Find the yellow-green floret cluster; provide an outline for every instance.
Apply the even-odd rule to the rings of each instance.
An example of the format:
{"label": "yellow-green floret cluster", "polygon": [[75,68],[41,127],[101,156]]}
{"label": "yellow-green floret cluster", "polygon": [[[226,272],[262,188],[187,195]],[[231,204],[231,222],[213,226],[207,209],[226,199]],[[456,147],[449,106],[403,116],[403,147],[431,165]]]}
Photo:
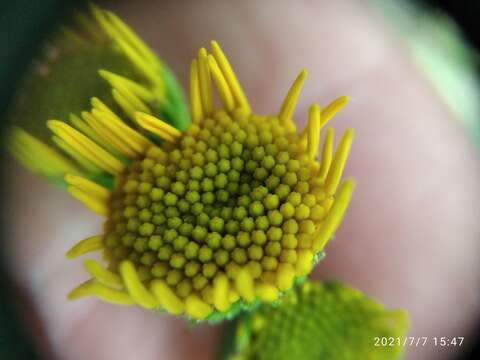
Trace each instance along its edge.
{"label": "yellow-green floret cluster", "polygon": [[[134,161],[120,178],[112,196],[110,217],[105,226],[107,250],[116,263],[126,259],[132,260],[144,279],[156,278],[164,280],[181,299],[198,292],[207,303],[213,303],[213,281],[217,274],[225,274],[234,282],[240,268],[246,267],[254,279],[275,284],[277,268],[282,267],[289,269],[292,277],[295,273],[294,266],[309,266],[313,260],[312,237],[324,218],[333,199],[326,197],[322,182],[313,176],[315,164],[298,144],[298,135],[280,124],[277,117],[253,116],[240,112],[231,115],[219,110],[214,116],[197,125],[192,124],[176,144],[171,144],[160,150],[155,147],[149,150],[145,158]],[[283,291],[288,286],[279,284]]]}
{"label": "yellow-green floret cluster", "polygon": [[[285,296],[281,303],[275,306],[269,305],[262,306],[258,311],[241,319],[235,331],[236,345],[231,351],[230,360],[283,360],[298,359],[307,360],[330,359],[340,360],[355,359],[366,359],[379,360],[396,359],[403,351],[403,341],[408,324],[407,314],[401,310],[387,310],[380,304],[366,297],[358,290],[336,283],[307,282]],[[388,346],[375,345],[375,338],[396,339]]]}

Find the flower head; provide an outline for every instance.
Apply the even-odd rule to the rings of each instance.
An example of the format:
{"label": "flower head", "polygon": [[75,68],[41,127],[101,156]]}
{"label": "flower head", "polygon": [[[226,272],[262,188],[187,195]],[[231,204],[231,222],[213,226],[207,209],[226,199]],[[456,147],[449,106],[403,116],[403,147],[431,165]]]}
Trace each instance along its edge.
{"label": "flower head", "polygon": [[375,346],[375,339],[404,339],[409,325],[408,315],[405,311],[397,309],[391,310],[364,295],[360,291],[335,282],[323,283],[312,281],[307,281],[284,297],[281,303],[275,305],[265,304],[255,312],[242,317],[235,325],[233,332],[233,346],[228,351],[228,360],[278,360],[299,359],[306,360],[329,359],[398,359],[405,347],[396,342],[387,346]]}
{"label": "flower head", "polygon": [[[101,75],[111,84],[115,108],[95,97],[91,99],[91,109],[71,118],[71,125],[59,120],[49,120],[47,124],[54,135],[54,141],[76,165],[66,170],[65,180],[72,195],[98,214],[106,218],[103,233],[78,242],[67,254],[71,259],[92,251],[101,251],[106,265],[92,259],[84,260],[85,268],[93,277],[70,292],[71,299],[92,295],[113,303],[125,305],[136,304],[148,309],[160,309],[172,314],[185,314],[196,320],[217,320],[235,315],[238,311],[255,306],[261,301],[275,301],[294,286],[295,282],[309,274],[339,224],[348,205],[354,186],[353,180],[346,180],[340,186],[343,170],[353,137],[353,130],[347,130],[333,151],[333,128],[326,129],[321,155],[317,156],[321,130],[346,103],[348,98],[340,97],[322,110],[316,103],[310,107],[308,126],[298,134],[292,117],[307,71],[302,71],[291,87],[277,115],[265,116],[252,113],[249,103],[224,53],[216,42],[211,42],[211,53],[202,47],[190,67],[190,101],[191,123],[166,121],[151,105],[158,96],[154,79],[158,76],[157,61],[141,41],[116,17],[96,9],[101,24],[153,85],[149,88],[113,73],[102,71]],[[114,182],[110,187],[96,177],[83,175],[89,171],[112,176]],[[221,105],[216,105],[215,92]],[[51,151],[51,159],[59,156]]]}

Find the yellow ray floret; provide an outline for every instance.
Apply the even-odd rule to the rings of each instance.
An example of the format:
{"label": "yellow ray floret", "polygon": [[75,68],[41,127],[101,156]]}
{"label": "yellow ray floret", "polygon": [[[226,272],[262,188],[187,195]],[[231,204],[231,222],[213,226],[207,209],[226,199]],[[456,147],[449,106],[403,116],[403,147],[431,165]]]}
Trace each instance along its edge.
{"label": "yellow ray floret", "polygon": [[154,86],[155,95],[163,101],[165,97],[165,86],[162,79],[159,75],[162,70],[162,65],[156,56],[134,32],[122,21],[114,14],[108,11],[103,11],[98,9],[99,16],[100,22],[105,31],[109,34],[111,38],[130,59]]}
{"label": "yellow ray floret", "polygon": [[75,114],[71,113],[69,116],[68,121],[73,127],[81,132],[91,139],[104,148],[109,151],[115,151],[111,146],[111,145],[104,141],[85,121]]}
{"label": "yellow ray floret", "polygon": [[307,127],[307,132],[308,130],[307,137],[308,141],[307,150],[308,155],[312,160],[316,158],[320,137],[320,128],[321,114],[319,105],[314,104],[310,107],[309,116],[309,121]]}
{"label": "yellow ray floret", "polygon": [[256,296],[263,301],[268,302],[272,302],[278,299],[279,295],[279,291],[277,287],[273,285],[269,284],[260,284],[255,287],[256,295]]}
{"label": "yellow ray floret", "polygon": [[145,76],[149,80],[153,82],[158,82],[158,73],[154,70],[158,70],[159,64],[155,57],[142,42],[124,23],[113,14],[109,12],[101,10],[95,6],[91,6],[92,12],[98,22],[104,30],[128,58]]}
{"label": "yellow ray floret", "polygon": [[108,172],[115,174],[120,174],[124,169],[124,165],[119,160],[99,146],[83,134],[61,121],[55,120],[47,120],[47,125],[56,135],[67,143],[78,152],[93,163]]}
{"label": "yellow ray floret", "polygon": [[313,242],[313,247],[314,251],[319,251],[323,249],[325,245],[335,232],[343,217],[349,204],[355,185],[355,181],[352,179],[347,179],[342,184],[338,192],[334,203],[327,217],[315,235]]}
{"label": "yellow ray floret", "polygon": [[90,274],[95,279],[100,283],[108,287],[119,290],[123,289],[123,283],[121,277],[117,274],[105,268],[94,259],[86,259],[84,262],[84,266]]}
{"label": "yellow ray floret", "polygon": [[93,97],[91,101],[93,107],[92,114],[102,121],[114,134],[132,149],[139,155],[144,153],[149,148],[153,146],[153,143],[147,138],[126,124],[109,108],[97,98]]}
{"label": "yellow ray floret", "polygon": [[285,291],[291,288],[293,284],[293,282],[295,275],[295,271],[292,265],[288,263],[283,263],[278,266],[277,279],[277,285],[280,290]]}
{"label": "yellow ray floret", "polygon": [[77,188],[85,193],[89,194],[102,200],[107,201],[112,193],[109,190],[101,186],[94,182],[83,177],[71,174],[66,174],[64,180],[70,185]]}
{"label": "yellow ray floret", "polygon": [[200,320],[204,319],[212,313],[213,309],[210,305],[203,301],[196,295],[190,295],[186,298],[185,305],[185,310],[188,315],[195,319]]}
{"label": "yellow ray floret", "polygon": [[82,297],[89,296],[95,296],[107,302],[118,305],[133,305],[135,301],[133,301],[128,294],[123,291],[113,289],[105,286],[92,280],[83,283],[74,289],[68,294],[67,298],[70,300],[75,300]]}
{"label": "yellow ray floret", "polygon": [[233,110],[235,105],[233,95],[230,88],[215,59],[212,55],[208,55],[208,63],[211,73],[216,84],[217,89],[224,108],[229,111]]}
{"label": "yellow ray floret", "polygon": [[230,303],[228,300],[229,282],[227,276],[221,275],[216,278],[214,284],[213,296],[214,298],[214,304],[217,309],[222,312],[228,310]]}
{"label": "yellow ray floret", "polygon": [[302,70],[292,85],[282,105],[279,115],[280,120],[284,123],[292,119],[293,114],[299,98],[303,84],[306,78],[308,73],[306,70]]}
{"label": "yellow ray floret", "polygon": [[103,249],[103,235],[96,235],[98,236],[93,236],[85,239],[79,242],[70,249],[66,254],[67,258],[72,259],[85,254],[91,252]]}
{"label": "yellow ray floret", "polygon": [[182,133],[178,130],[172,126],[154,116],[145,113],[137,112],[135,118],[139,125],[146,130],[168,141],[173,142],[179,139]]}
{"label": "yellow ray floret", "polygon": [[342,96],[338,98],[337,98],[324,109],[323,110],[321,116],[321,127],[325,126],[334,116],[337,113],[348,103],[349,99],[350,98],[346,96]]}
{"label": "yellow ray floret", "polygon": [[313,263],[314,255],[312,251],[307,249],[303,249],[298,251],[296,267],[296,274],[299,276],[305,276],[309,274],[312,269]]}
{"label": "yellow ray floret", "polygon": [[[66,172],[78,174],[80,171],[73,163],[39,140],[22,129],[14,126],[11,131],[11,136],[9,144],[11,151],[18,159],[22,163],[29,168],[48,177],[53,177],[61,175]],[[48,162],[48,167],[43,165]]]}
{"label": "yellow ray floret", "polygon": [[141,111],[147,113],[151,113],[151,110],[148,105],[144,102],[132,91],[126,86],[122,83],[120,83],[116,86],[111,88],[118,90],[132,106],[134,108],[138,111]]}
{"label": "yellow ray floret", "polygon": [[138,111],[146,112],[147,113],[151,113],[150,109],[143,103],[131,93],[124,89],[116,88],[112,88],[112,95],[117,104],[118,104],[127,115],[127,116],[133,120],[135,120],[135,113]]}
{"label": "yellow ray floret", "polygon": [[114,36],[115,38],[118,37],[126,39],[143,57],[147,60],[150,66],[160,67],[160,62],[158,61],[156,56],[145,44],[120,18],[113,13],[109,11],[104,11],[106,16],[113,28],[115,28],[118,32],[119,36]]}
{"label": "yellow ray floret", "polygon": [[133,300],[140,305],[148,309],[158,308],[159,304],[155,297],[148,291],[139,279],[138,274],[133,263],[127,260],[125,260],[120,263],[119,267],[119,271],[124,283],[127,290]]}
{"label": "yellow ray floret", "polygon": [[200,94],[199,72],[198,67],[198,63],[197,59],[193,59],[191,63],[190,70],[190,110],[193,123],[199,123],[203,116],[203,111],[202,102]]}
{"label": "yellow ray floret", "polygon": [[247,97],[246,97],[242,88],[239,83],[235,74],[232,69],[230,64],[222,50],[216,41],[211,42],[212,53],[227,82],[229,85],[236,102],[237,107],[244,108],[247,112],[251,111],[249,103]]}
{"label": "yellow ray floret", "polygon": [[98,174],[104,171],[103,169],[96,165],[88,159],[84,157],[81,153],[78,152],[71,146],[66,142],[57,136],[53,135],[51,138],[52,142],[61,149],[74,160],[82,167],[84,171],[90,174]]}
{"label": "yellow ray floret", "polygon": [[250,273],[247,269],[243,268],[238,271],[235,281],[235,285],[238,292],[241,297],[248,302],[253,302],[255,298],[254,283],[253,279]]}
{"label": "yellow ray floret", "polygon": [[115,88],[122,87],[126,88],[139,98],[144,101],[150,102],[155,99],[155,94],[151,91],[142,85],[128,78],[122,76],[103,69],[99,70],[99,75],[106,80],[107,80],[110,85]]}
{"label": "yellow ray floret", "polygon": [[99,198],[78,188],[73,186],[68,186],[67,190],[72,196],[81,202],[91,210],[101,216],[105,217],[109,215],[108,204],[106,201]]}
{"label": "yellow ray floret", "polygon": [[208,56],[207,52],[205,48],[200,48],[198,56],[198,71],[199,75],[200,95],[202,103],[202,106],[207,116],[211,115],[213,111],[213,101],[212,96],[211,81],[210,70],[208,64]]}
{"label": "yellow ray floret", "polygon": [[321,179],[325,179],[329,171],[332,159],[333,153],[334,128],[328,128],[325,135],[322,151],[321,161],[318,176]]}
{"label": "yellow ray floret", "polygon": [[84,111],[80,114],[85,121],[102,139],[106,143],[116,151],[126,156],[131,157],[135,156],[135,153],[124,143],[119,139],[106,127],[104,123],[87,111]]}
{"label": "yellow ray floret", "polygon": [[166,283],[160,280],[155,280],[150,283],[151,291],[158,301],[160,305],[170,313],[175,315],[182,314],[185,308],[183,301],[179,299]]}
{"label": "yellow ray floret", "polygon": [[336,191],[338,185],[340,181],[343,171],[350,149],[353,139],[354,133],[354,129],[347,129],[344,134],[340,142],[337,147],[334,157],[325,182],[325,191],[327,195],[333,195]]}

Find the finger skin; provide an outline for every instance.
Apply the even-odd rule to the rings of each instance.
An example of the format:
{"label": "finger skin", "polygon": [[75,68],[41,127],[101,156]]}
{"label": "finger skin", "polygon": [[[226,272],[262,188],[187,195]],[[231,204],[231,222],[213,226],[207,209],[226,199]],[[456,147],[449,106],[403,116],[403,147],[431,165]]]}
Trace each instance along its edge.
{"label": "finger skin", "polygon": [[[338,95],[349,95],[353,100],[333,123],[337,134],[346,127],[356,127],[356,136],[346,173],[357,177],[358,185],[351,206],[335,240],[327,247],[328,256],[315,272],[317,276],[345,281],[378,298],[390,307],[404,307],[410,312],[412,324],[410,336],[466,336],[464,347],[473,340],[472,327],[479,315],[480,271],[477,255],[480,251],[480,226],[476,220],[480,210],[480,160],[464,130],[409,61],[407,52],[389,32],[388,27],[365,3],[357,1],[207,1],[197,2],[125,2],[118,5],[119,13],[152,44],[186,83],[188,64],[200,46],[206,46],[211,39],[218,40],[231,60],[256,111],[272,113],[278,110],[291,82],[303,67],[311,71],[296,114],[299,125],[303,124],[308,104],[315,101],[325,104]],[[140,309],[127,310],[89,300],[64,305],[64,295],[70,286],[83,276],[76,265],[61,258],[65,249],[83,236],[99,230],[99,222],[73,202],[53,191],[38,195],[39,182],[29,179],[36,187],[16,182],[12,191],[15,232],[12,236],[13,267],[24,284],[31,288],[48,329],[53,346],[62,359],[80,359],[86,350],[91,359],[128,359],[137,351],[145,359],[158,358],[158,354],[169,354],[164,359],[186,359],[193,353],[204,359],[210,358],[215,335],[205,328],[185,336],[185,326],[175,320],[153,317]],[[430,341],[428,346],[408,349],[408,359],[449,359],[460,349],[433,347]],[[52,204],[41,208],[37,203],[48,195]],[[42,225],[25,227],[27,221]]]}

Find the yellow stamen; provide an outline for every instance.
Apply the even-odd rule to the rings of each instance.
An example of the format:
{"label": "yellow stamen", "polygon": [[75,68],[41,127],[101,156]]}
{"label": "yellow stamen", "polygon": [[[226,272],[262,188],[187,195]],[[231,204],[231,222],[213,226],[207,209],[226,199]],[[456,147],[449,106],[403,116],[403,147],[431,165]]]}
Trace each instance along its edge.
{"label": "yellow stamen", "polygon": [[317,154],[320,137],[320,105],[314,104],[310,107],[309,116],[309,121],[307,126],[308,128],[308,135],[307,133],[308,140],[308,144],[307,151],[310,159],[314,160]]}
{"label": "yellow stamen", "polygon": [[207,52],[205,48],[201,48],[199,51],[198,58],[199,83],[200,89],[200,95],[202,103],[203,108],[207,116],[212,114],[213,110],[213,104],[211,84],[211,79],[210,72],[208,64],[207,56]]}
{"label": "yellow stamen", "polygon": [[328,105],[322,112],[321,117],[321,127],[325,126],[333,116],[337,113],[348,103],[349,99],[349,97],[345,96],[341,96]]}
{"label": "yellow stamen", "polygon": [[199,73],[198,68],[198,62],[195,58],[191,63],[190,70],[190,106],[191,110],[192,122],[199,123],[203,117],[203,111],[201,99],[200,94]]}
{"label": "yellow stamen", "polygon": [[208,64],[212,75],[217,87],[219,96],[222,102],[225,109],[231,112],[234,108],[234,99],[231,91],[226,80],[221,71],[215,59],[212,55],[208,55]]}
{"label": "yellow stamen", "polygon": [[181,299],[176,296],[174,292],[170,289],[168,285],[161,280],[154,280],[151,284],[151,291],[158,301],[162,307],[166,309],[170,313],[176,315],[183,313],[185,308],[184,304]]}
{"label": "yellow stamen", "polygon": [[284,291],[288,290],[292,287],[294,278],[295,276],[295,271],[292,265],[288,263],[282,263],[278,265],[277,274],[277,285],[280,290]]}
{"label": "yellow stamen", "polygon": [[105,268],[94,259],[87,259],[83,262],[86,269],[92,276],[95,279],[100,283],[108,287],[119,290],[123,289],[123,283],[121,277],[117,274]]}
{"label": "yellow stamen", "polygon": [[321,179],[325,179],[329,171],[332,160],[333,152],[334,130],[333,128],[328,128],[324,140],[323,147],[322,151],[321,164],[318,177]]}
{"label": "yellow stamen", "polygon": [[70,185],[75,187],[84,192],[103,200],[109,199],[111,192],[107,189],[103,187],[92,181],[80,176],[70,174],[66,174],[64,178],[66,182]]}
{"label": "yellow stamen", "polygon": [[332,207],[329,213],[323,222],[318,231],[313,238],[313,250],[317,252],[323,249],[326,244],[335,232],[343,217],[350,201],[355,185],[355,181],[352,179],[347,179],[342,183]]}
{"label": "yellow stamen", "polygon": [[109,212],[107,201],[100,199],[95,196],[85,192],[74,186],[70,186],[66,189],[72,196],[81,202],[91,210],[101,216],[106,217],[108,216]]}
{"label": "yellow stamen", "polygon": [[181,132],[172,126],[154,116],[145,113],[137,112],[135,118],[139,125],[146,130],[151,132],[170,142],[174,142],[181,137]]}
{"label": "yellow stamen", "polygon": [[252,277],[248,270],[242,267],[239,271],[235,279],[235,286],[240,296],[248,302],[253,302],[255,298],[254,286],[254,282]]}
{"label": "yellow stamen", "polygon": [[231,67],[231,66],[222,50],[216,41],[211,42],[212,53],[227,82],[232,92],[234,98],[238,107],[244,108],[248,113],[251,109],[246,96],[238,81],[236,76]]}
{"label": "yellow stamen", "polygon": [[119,271],[121,275],[126,288],[132,299],[137,303],[143,307],[149,309],[155,308],[159,306],[158,302],[155,298],[145,287],[140,281],[136,270],[134,265],[131,261],[125,260],[120,263],[119,267]]}
{"label": "yellow stamen", "polygon": [[212,307],[195,295],[189,295],[185,301],[185,310],[187,314],[193,318],[198,320],[202,320],[212,313],[213,309]]}
{"label": "yellow stamen", "polygon": [[47,125],[55,134],[83,156],[102,169],[113,174],[120,174],[124,169],[124,165],[119,160],[81,133],[63,122],[56,120],[47,120]]}
{"label": "yellow stamen", "polygon": [[99,70],[99,75],[107,81],[113,87],[122,87],[126,88],[141,99],[141,100],[149,102],[154,100],[155,96],[150,90],[136,82],[130,79],[106,70]]}
{"label": "yellow stamen", "polygon": [[66,258],[73,259],[87,253],[103,249],[103,235],[96,235],[98,236],[93,236],[85,239],[81,241],[76,244],[66,253]]}
{"label": "yellow stamen", "polygon": [[230,306],[228,299],[229,283],[228,278],[224,275],[220,275],[215,279],[213,291],[214,304],[217,309],[222,312],[227,311]]}
{"label": "yellow stamen", "polygon": [[342,174],[350,149],[353,139],[354,133],[354,129],[347,129],[344,134],[340,142],[337,147],[334,157],[325,182],[325,191],[327,195],[331,195],[335,194],[337,188],[341,178]]}
{"label": "yellow stamen", "polygon": [[292,85],[282,105],[279,116],[280,120],[284,123],[292,119],[293,114],[301,91],[303,84],[308,73],[306,70],[302,70]]}
{"label": "yellow stamen", "polygon": [[94,295],[103,300],[107,302],[119,305],[133,305],[134,303],[128,294],[123,291],[121,291],[109,288],[92,280],[88,280],[77,287],[70,292],[67,296],[68,300],[75,300],[82,297]]}

